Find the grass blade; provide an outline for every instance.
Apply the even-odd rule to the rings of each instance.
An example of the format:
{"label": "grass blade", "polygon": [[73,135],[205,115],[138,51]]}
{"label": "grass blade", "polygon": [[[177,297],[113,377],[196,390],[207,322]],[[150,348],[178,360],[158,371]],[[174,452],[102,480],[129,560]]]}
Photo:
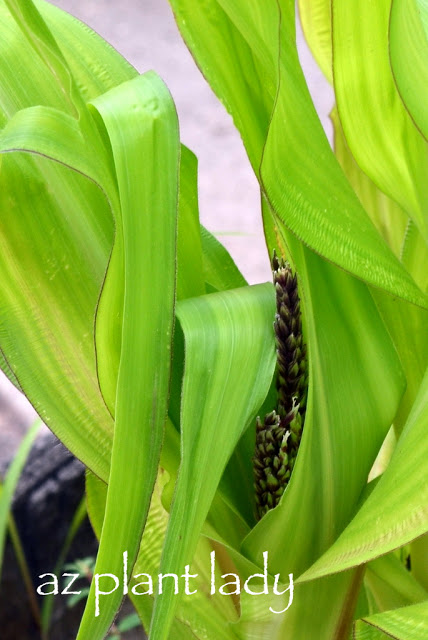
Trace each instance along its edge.
{"label": "grass blade", "polygon": [[7,472],[5,479],[0,486],[0,572],[3,558],[5,539],[9,513],[11,506],[13,495],[32,445],[42,423],[40,419],[37,419],[24,437],[14,458]]}

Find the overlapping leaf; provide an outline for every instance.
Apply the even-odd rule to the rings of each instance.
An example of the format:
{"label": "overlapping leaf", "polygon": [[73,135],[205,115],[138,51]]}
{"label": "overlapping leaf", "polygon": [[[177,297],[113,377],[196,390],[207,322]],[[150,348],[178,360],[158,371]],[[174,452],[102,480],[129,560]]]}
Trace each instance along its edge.
{"label": "overlapping leaf", "polygon": [[[4,4],[0,3],[1,54],[0,81],[5,90],[0,93],[1,120],[10,124],[2,132],[2,151],[15,151],[2,156],[1,222],[0,237],[1,308],[0,343],[2,350],[2,366],[17,385],[21,383],[24,391],[44,420],[73,452],[104,480],[108,479],[113,424],[98,385],[93,336],[95,314],[113,242],[114,225],[111,209],[101,189],[109,193],[110,205],[118,205],[111,162],[106,155],[107,140],[102,129],[99,141],[88,114],[79,123],[71,116],[69,103],[45,62],[37,56]],[[59,42],[68,67],[84,98],[89,100],[121,83],[136,77],[136,71],[111,47],[84,25],[45,1],[36,3]],[[195,295],[200,289],[201,270],[215,287],[238,286],[245,283],[226,251],[207,232],[203,232],[204,253],[202,258],[199,236],[188,237],[190,226],[198,227],[197,215],[196,166],[189,152],[183,151],[180,203],[182,223],[178,231],[178,291],[180,295]],[[113,380],[110,410],[114,401],[115,385]],[[24,156],[19,149],[31,152]]]}
{"label": "overlapping leaf", "polygon": [[388,35],[391,0],[381,0],[371,3],[360,1],[349,3],[343,0],[333,0],[333,59],[334,85],[338,109],[343,129],[350,148],[359,165],[380,188],[383,192],[391,197],[412,217],[426,240],[428,225],[426,214],[428,199],[428,184],[426,177],[428,170],[428,147],[426,141],[420,134],[403,105],[395,84],[390,65]]}
{"label": "overlapping leaf", "polygon": [[427,599],[428,593],[405,566],[399,557],[394,552],[376,559],[368,564],[366,570],[364,580],[366,589],[370,590],[370,599],[372,603],[371,614],[407,606],[411,604],[422,602]]}
{"label": "overlapping leaf", "polygon": [[[231,598],[225,598],[218,594],[214,597],[207,592],[207,586],[210,582],[210,553],[213,548],[208,539],[201,539],[191,564],[190,573],[195,576],[189,581],[189,589],[193,595],[179,599],[175,617],[171,627],[170,636],[183,639],[204,637],[207,633],[210,637],[230,640],[237,637],[226,621],[237,619],[237,613]],[[129,586],[129,594],[146,630],[148,630],[153,610],[154,595],[158,589],[158,574],[163,542],[168,522],[168,515],[162,503],[164,496],[163,492],[168,474],[162,470],[159,475],[152,497],[151,505],[145,530],[137,561],[134,567],[132,579]],[[88,474],[86,485],[91,522],[98,536],[101,532],[106,499],[106,486],[92,474]],[[144,582],[148,575],[153,579],[153,593],[149,593],[149,582]],[[108,597],[102,599],[102,606],[106,606],[108,601]]]}
{"label": "overlapping leaf", "polygon": [[[363,621],[358,623],[357,631],[355,632],[353,637],[357,640],[382,640],[386,638],[392,638],[395,640],[424,640],[428,632],[428,602],[424,602],[403,608],[401,608],[367,617]],[[372,627],[372,632],[366,627]]]}
{"label": "overlapping leaf", "polygon": [[[394,201],[381,192],[355,162],[346,143],[336,111],[332,115],[335,137],[335,152],[344,171],[379,231],[403,263],[423,291],[427,291],[427,272],[428,256],[425,243],[415,224],[408,221],[406,214]],[[407,387],[394,423],[395,431],[400,432],[405,423],[418,391],[428,363],[428,335],[425,329],[428,319],[427,311],[388,295],[381,291],[374,290],[373,295],[379,310],[392,337],[406,375]]]}
{"label": "overlapping leaf", "polygon": [[[180,573],[185,564],[191,564],[198,538],[225,466],[245,427],[252,421],[269,388],[275,363],[272,319],[274,312],[274,298],[271,284],[213,294],[183,301],[177,306],[177,313],[185,338],[185,368],[183,381],[181,415],[181,463],[162,556],[160,572]],[[169,588],[156,600],[151,630],[151,639],[168,638],[178,598]]]}
{"label": "overlapping leaf", "polygon": [[[424,305],[426,301],[409,276],[380,238],[343,175],[329,146],[313,106],[299,62],[295,43],[294,2],[285,0],[278,5],[274,0],[264,3],[262,12],[258,3],[238,0],[208,0],[202,10],[196,10],[190,0],[171,0],[179,28],[188,45],[213,88],[227,107],[241,133],[252,165],[260,180],[265,194],[275,215],[302,241],[318,253],[364,280],[399,296]],[[245,75],[251,73],[251,82]]]}
{"label": "overlapping leaf", "polygon": [[404,545],[428,531],[428,485],[425,474],[421,474],[419,470],[424,469],[428,448],[427,426],[428,422],[428,371],[423,381],[417,398],[389,465],[373,491],[353,519],[334,544],[303,576],[302,580],[310,580],[344,570],[363,563]]}
{"label": "overlapping leaf", "polygon": [[[99,390],[96,373],[93,331],[95,311],[111,248],[113,235],[113,218],[106,198],[93,182],[60,164],[18,153],[2,156],[0,272],[3,285],[1,291],[1,345],[10,367],[26,394],[44,419],[71,450],[103,478],[108,478],[112,423]],[[96,158],[96,166],[102,170],[103,146],[94,147],[84,168],[85,150],[84,140],[93,141],[95,132],[88,130],[88,117],[82,132],[73,116],[73,110],[55,74],[46,62],[46,48],[54,47],[53,56],[58,55],[53,44],[42,40],[43,33],[26,37],[2,2],[0,6],[2,59],[0,74],[3,90],[0,94],[2,121],[10,120],[19,110],[39,105],[45,106],[16,116],[26,127],[3,129],[4,152],[22,148],[43,153],[67,151],[65,140],[70,139],[71,158],[57,158],[80,171],[87,169],[91,159]],[[98,37],[69,16],[45,3],[38,3],[48,14],[61,22],[60,37],[70,45],[67,53],[73,61],[73,75],[90,97],[136,75],[130,66],[117,63],[118,55]],[[85,68],[79,52],[86,40],[98,64]],[[116,72],[115,81],[104,71],[110,67]],[[37,54],[37,42],[45,54]],[[49,119],[57,124],[49,131]],[[21,145],[26,134],[28,146]],[[45,148],[36,149],[44,140]],[[63,70],[66,62],[59,60]],[[29,23],[24,32],[32,29]]]}
{"label": "overlapping leaf", "polygon": [[333,82],[332,71],[332,47],[331,24],[331,4],[330,0],[299,0],[298,4],[300,18],[306,42],[309,46],[313,55],[327,79],[332,83]]}
{"label": "overlapping leaf", "polygon": [[425,106],[427,99],[428,71],[428,6],[424,0],[393,0],[391,9],[390,30],[390,50],[391,62],[395,80],[401,96],[410,114],[424,136],[428,140],[428,118]]}
{"label": "overlapping leaf", "polygon": [[[108,323],[122,313],[122,340],[114,408],[115,425],[106,508],[95,572],[120,575],[123,550],[127,551],[131,570],[136,558],[156,476],[168,404],[175,294],[176,250],[179,145],[178,126],[174,105],[165,86],[152,72],[119,86],[94,101],[109,135],[115,165],[120,201],[116,217],[116,243],[120,243],[119,260],[111,260],[105,286],[124,291],[124,296],[117,306],[101,306],[97,323]],[[122,592],[116,591],[98,617],[94,616],[95,591],[92,585],[78,637],[104,638],[122,599]]]}
{"label": "overlapping leaf", "polygon": [[[302,442],[290,482],[278,507],[266,514],[244,541],[243,550],[254,562],[259,561],[263,550],[269,550],[272,567],[283,575],[293,572],[296,579],[329,547],[352,516],[367,480],[368,473],[397,408],[403,390],[404,382],[397,356],[366,285],[321,259],[275,225],[266,207],[265,218],[269,245],[278,247],[292,257],[299,275],[300,294],[303,302],[305,335],[309,352],[309,397]],[[333,637],[352,610],[351,604],[362,577],[348,572],[337,581],[317,581],[302,589],[296,588],[296,601],[283,618],[282,632],[301,634],[326,638]],[[304,614],[305,603],[314,599],[330,613],[324,616],[323,637],[317,626],[318,616]],[[378,394],[379,383],[384,393]]]}

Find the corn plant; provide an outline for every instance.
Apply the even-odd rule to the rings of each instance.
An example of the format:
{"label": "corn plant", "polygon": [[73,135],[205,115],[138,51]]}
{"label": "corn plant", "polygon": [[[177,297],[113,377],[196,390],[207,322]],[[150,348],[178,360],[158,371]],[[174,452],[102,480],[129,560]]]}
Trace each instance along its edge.
{"label": "corn plant", "polygon": [[140,75],[93,31],[43,0],[2,0],[0,7],[1,292],[0,321],[1,367],[61,440],[87,467],[87,505],[100,545],[90,592],[77,639],[96,640],[106,636],[125,593],[129,594],[151,639],[377,639],[422,640],[428,637],[428,487],[426,465],[428,447],[427,224],[428,199],[427,110],[428,11],[425,0],[300,0],[300,12],[306,39],[335,92],[333,152],[313,106],[296,51],[294,0],[170,0],[181,33],[210,85],[233,117],[259,183],[268,261],[273,258],[273,282],[249,287],[225,249],[198,221],[197,160],[181,143],[174,101],[154,71]]}

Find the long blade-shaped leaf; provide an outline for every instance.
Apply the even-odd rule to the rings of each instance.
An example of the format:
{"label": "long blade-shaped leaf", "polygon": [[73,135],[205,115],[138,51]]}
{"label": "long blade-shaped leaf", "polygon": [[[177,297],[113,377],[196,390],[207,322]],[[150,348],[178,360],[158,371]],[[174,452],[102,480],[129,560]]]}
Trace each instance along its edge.
{"label": "long blade-shaped leaf", "polygon": [[[269,388],[274,368],[274,348],[272,326],[274,305],[272,285],[259,285],[182,301],[177,307],[177,314],[185,336],[185,369],[183,382],[181,415],[182,457],[161,563],[161,572],[181,572],[182,567],[191,563],[199,535],[225,466],[248,421],[253,419]],[[156,601],[150,636],[153,640],[167,639],[178,598],[169,587]]]}
{"label": "long blade-shaped leaf", "polygon": [[[2,211],[0,269],[3,285],[1,289],[0,342],[8,363],[24,392],[43,419],[73,452],[104,478],[108,478],[109,445],[112,423],[101,396],[96,376],[95,357],[92,336],[95,310],[107,260],[108,242],[112,229],[106,224],[106,236],[99,233],[98,214],[104,215],[111,225],[110,214],[106,200],[97,187],[85,178],[59,165],[40,158],[37,164],[20,154],[3,155],[1,177],[0,207]],[[47,237],[52,244],[46,245]]]}
{"label": "long blade-shaped leaf", "polygon": [[[1,178],[0,274],[3,285],[1,291],[1,323],[0,344],[16,380],[46,422],[72,451],[104,479],[108,478],[112,423],[99,390],[96,373],[93,331],[95,311],[112,244],[113,222],[107,201],[101,192],[90,180],[44,158],[31,158],[16,153],[3,156]],[[87,129],[82,131],[72,116],[73,108],[64,90],[68,71],[58,79],[46,62],[46,51],[55,46],[41,23],[33,25],[31,16],[20,27],[2,3],[0,7],[0,44],[3,63],[0,67],[0,118],[3,125],[19,110],[38,105],[47,105],[52,120],[57,115],[57,124],[49,129],[42,111],[27,114],[26,126],[15,130],[22,137],[26,132],[28,146],[13,143],[2,150],[22,149],[49,154],[49,148],[37,148],[45,133],[58,133],[50,146],[52,158],[66,151],[67,126],[74,130],[74,142],[69,146],[71,157],[55,158],[78,171],[86,171],[80,161],[86,157],[81,141],[93,139]],[[136,74],[111,47],[69,15],[44,2],[38,2],[44,14],[48,14],[49,27],[54,30],[58,27],[59,40],[64,46],[67,64],[86,98],[91,98]],[[95,144],[92,153],[100,169],[103,165],[103,149]],[[25,1],[20,20],[30,11]],[[97,64],[85,65],[89,57],[97,60]],[[3,129],[3,135],[13,134],[12,130]],[[59,65],[64,71],[64,60],[59,60]],[[41,48],[40,55],[34,53],[37,46]],[[33,130],[29,128],[31,115]],[[38,134],[30,141],[32,133]]]}
{"label": "long blade-shaped leaf", "polygon": [[375,613],[406,606],[421,602],[427,599],[428,595],[427,591],[417,581],[399,558],[394,552],[376,559],[368,564],[365,573],[365,585],[370,591],[372,601],[376,604],[376,609],[371,613]]}
{"label": "long blade-shaped leaf", "polygon": [[331,25],[331,4],[330,0],[299,0],[298,4],[300,17],[305,38],[315,59],[329,82],[333,83],[332,70],[332,48]]}
{"label": "long blade-shaped leaf", "polygon": [[428,531],[428,485],[426,474],[420,472],[425,469],[428,447],[428,369],[412,411],[395,450],[389,465],[371,494],[353,519],[334,544],[301,578],[307,580],[337,572],[363,563],[404,545]]}
{"label": "long blade-shaped leaf", "polygon": [[[128,552],[129,575],[136,558],[156,477],[168,401],[175,291],[179,142],[178,127],[174,105],[165,86],[155,74],[146,74],[103,95],[95,103],[109,135],[115,164],[121,208],[121,212],[116,221],[116,241],[123,242],[123,264],[111,261],[108,277],[124,281],[122,336],[115,405],[115,427],[106,508],[95,572],[121,575],[124,550]],[[97,609],[96,587],[93,582],[77,638],[104,638],[123,597],[123,592],[116,590],[102,609]],[[105,313],[97,322],[108,322],[119,310],[112,308],[108,317]]]}
{"label": "long blade-shaped leaf", "polygon": [[[193,597],[184,597],[179,599],[175,617],[170,630],[170,637],[182,639],[206,637],[227,640],[236,638],[233,627],[225,623],[229,620],[236,620],[237,616],[236,610],[232,601],[219,594],[213,595],[208,593],[206,588],[210,581],[210,564],[207,560],[213,547],[208,539],[200,538],[197,550],[191,566],[192,578],[190,584]],[[168,474],[161,469],[152,497],[150,509],[137,561],[134,568],[129,594],[146,630],[148,630],[153,610],[154,593],[146,593],[149,589],[143,588],[142,579],[150,575],[153,581],[153,592],[158,589],[158,573],[163,544],[168,522],[168,514],[163,505],[164,499],[164,489]],[[107,487],[92,474],[88,474],[86,485],[91,522],[98,537],[101,532],[106,500]]]}
{"label": "long blade-shaped leaf", "polygon": [[[379,231],[397,255],[401,257],[403,263],[423,291],[427,291],[427,248],[415,224],[410,221],[401,207],[379,190],[376,186],[359,167],[353,158],[347,144],[335,109],[332,116],[334,126],[336,154],[347,176]],[[418,391],[428,363],[428,333],[425,329],[428,317],[427,310],[420,308],[388,295],[381,291],[374,290],[373,295],[399,355],[406,377],[407,387],[394,422],[395,431],[400,432],[405,423]]]}
{"label": "long blade-shaped leaf", "polygon": [[354,636],[355,640],[372,640],[372,637],[376,639],[392,638],[395,640],[425,640],[428,634],[428,601],[421,603],[374,615],[363,619],[367,626],[369,625],[377,631],[378,635],[371,636],[368,631],[361,623],[358,631]]}
{"label": "long blade-shaped leaf", "polygon": [[[265,228],[272,229],[267,242],[292,256],[299,278],[299,289],[303,305],[305,334],[309,355],[309,397],[302,440],[291,480],[278,507],[267,513],[243,542],[243,552],[255,562],[260,561],[263,550],[268,550],[273,573],[300,575],[329,547],[352,516],[365,486],[370,468],[394,416],[404,388],[404,380],[397,356],[366,285],[321,259],[275,225],[265,209]],[[296,599],[283,617],[282,634],[289,633],[291,638],[310,637],[330,638],[349,622],[361,578],[358,574],[346,573],[337,582],[326,580],[312,583],[305,589],[296,588]],[[326,612],[322,631],[317,629],[318,615],[304,614],[305,603],[315,599]],[[378,393],[380,379],[384,395]]]}
{"label": "long blade-shaped leaf", "polygon": [[14,492],[32,445],[42,423],[38,418],[29,430],[22,441],[16,454],[7,472],[4,482],[0,482],[0,574],[2,566],[4,547],[9,512],[12,502]]}
{"label": "long blade-shaped leaf", "polygon": [[317,252],[358,277],[407,299],[425,305],[426,301],[410,277],[379,236],[343,175],[330,148],[312,103],[299,62],[295,43],[294,2],[269,0],[261,6],[256,0],[209,0],[201,10],[190,0],[170,0],[176,15],[177,23],[187,43],[213,88],[226,105],[242,135],[249,158],[278,221],[284,223],[299,239]]}
{"label": "long blade-shaped leaf", "polygon": [[[398,93],[391,70],[389,57],[388,34],[391,0],[379,0],[375,2],[333,0],[333,62],[335,90],[339,114],[345,135],[352,152],[359,165],[384,192],[398,202],[414,220],[427,241],[428,222],[427,218],[428,184],[426,177],[428,170],[428,147],[426,141],[420,134],[406,110]],[[357,21],[360,27],[355,29]]]}
{"label": "long blade-shaped leaf", "polygon": [[422,133],[428,140],[428,117],[426,108],[428,79],[428,6],[424,0],[393,0],[392,4],[390,26],[390,51],[392,68],[399,91],[409,112]]}

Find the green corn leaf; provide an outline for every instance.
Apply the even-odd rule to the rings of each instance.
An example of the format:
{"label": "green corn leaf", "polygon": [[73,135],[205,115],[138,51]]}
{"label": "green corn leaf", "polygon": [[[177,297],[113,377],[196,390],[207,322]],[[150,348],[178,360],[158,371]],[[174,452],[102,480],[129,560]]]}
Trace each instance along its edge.
{"label": "green corn leaf", "polygon": [[[345,173],[379,231],[403,263],[423,292],[427,291],[428,285],[426,264],[428,264],[426,257],[427,246],[416,226],[396,203],[381,192],[356,163],[347,145],[336,110],[332,114],[335,137],[335,151]],[[404,425],[414,401],[428,364],[428,335],[425,329],[428,320],[427,311],[388,295],[381,291],[373,290],[372,294],[393,340],[406,376],[407,388],[394,422],[395,432],[400,432]]]}
{"label": "green corn leaf", "polygon": [[315,59],[326,77],[332,85],[333,82],[332,71],[332,46],[331,23],[331,4],[330,0],[299,0],[298,5],[300,18],[305,38]]}
{"label": "green corn leaf", "polygon": [[[112,424],[98,387],[93,340],[94,317],[112,243],[114,222],[105,197],[89,179],[45,158],[9,152],[2,158],[1,191],[0,269],[3,286],[1,292],[1,346],[10,368],[21,387],[46,422],[71,450],[103,478],[108,479]],[[31,22],[20,28],[10,15],[4,4],[0,4],[1,83],[8,90],[0,92],[0,110],[3,121],[9,120],[21,109],[36,106],[35,111],[25,112],[28,149],[37,153],[37,145],[28,137],[35,133],[38,144],[49,131],[43,126],[45,114],[57,119],[56,132],[60,123],[61,134],[49,151],[57,153],[68,151],[65,143],[69,130],[73,133],[70,158],[60,158],[69,166],[82,170],[82,139],[92,140],[93,131],[80,131],[72,117],[70,103],[42,55],[35,55],[34,47],[37,41],[45,52],[51,42],[44,43],[35,25],[33,36]],[[91,98],[136,74],[128,65],[119,64],[121,57],[97,36],[66,14],[46,3],[38,4],[51,18],[50,27],[61,23],[59,35],[67,51],[67,61],[72,60],[76,83]],[[99,145],[91,152],[102,168],[103,147]],[[82,60],[87,58],[91,51],[98,64],[84,67]],[[115,82],[105,71],[110,68],[117,74]],[[13,134],[13,128],[3,130],[3,136]],[[86,41],[88,50],[83,57],[81,49]],[[36,111],[44,104],[50,112]],[[22,136],[24,132],[15,128],[16,135]],[[44,145],[51,144],[45,136]],[[16,150],[20,145],[11,143]]]}
{"label": "green corn leaf", "polygon": [[[371,3],[360,1],[350,4],[343,0],[333,0],[333,59],[334,83],[339,115],[348,144],[360,167],[384,192],[395,200],[414,220],[427,241],[428,220],[426,215],[428,199],[428,183],[426,179],[428,168],[428,147],[407,112],[398,93],[391,70],[389,57],[388,34],[391,0],[381,0]],[[357,22],[364,27],[355,28]]]}
{"label": "green corn leaf", "polygon": [[427,302],[410,277],[379,236],[343,175],[331,150],[313,106],[299,62],[295,42],[294,1],[285,0],[278,5],[275,0],[270,0],[261,6],[254,0],[208,0],[202,9],[196,9],[191,0],[170,0],[182,35],[210,83],[231,114],[242,136],[249,158],[278,223],[284,223],[299,239],[324,257],[371,284],[424,306]]}
{"label": "green corn leaf", "polygon": [[[208,573],[209,564],[207,560],[212,547],[208,540],[200,539],[191,568],[192,573],[198,574],[198,578],[191,581],[191,589],[197,588],[198,593],[186,598],[179,599],[175,616],[170,633],[171,637],[187,639],[191,637],[210,637],[228,640],[236,637],[233,631],[227,626],[226,621],[237,617],[233,604],[230,600],[217,594],[213,597],[207,593],[206,586],[210,580]],[[150,574],[153,580],[154,589],[157,589],[157,579],[163,543],[168,523],[168,514],[163,507],[165,484],[168,480],[168,473],[160,471],[153,494],[149,513],[137,561],[134,567],[133,576],[140,574]],[[106,486],[93,475],[88,473],[86,486],[90,516],[93,527],[98,536],[100,536],[106,500]],[[137,586],[145,575],[131,579],[130,588],[130,596],[144,626],[148,631],[153,610],[153,595],[136,595],[148,589]]]}
{"label": "green corn leaf", "polygon": [[363,619],[364,624],[372,627],[379,633],[373,636],[365,629],[362,622],[359,622],[358,631],[354,636],[357,640],[374,640],[388,638],[392,638],[396,640],[425,640],[428,633],[428,601],[374,615]]}
{"label": "green corn leaf", "polygon": [[[260,285],[183,301],[177,306],[177,315],[184,333],[186,354],[181,407],[182,458],[167,532],[164,544],[160,571],[181,573],[182,567],[191,563],[199,535],[225,466],[238,440],[247,424],[252,421],[269,388],[274,368],[274,347],[272,322],[275,307],[272,285]],[[167,638],[178,599],[169,588],[156,600],[150,636],[153,640]]]}
{"label": "green corn leaf", "polygon": [[10,381],[16,388],[22,392],[20,385],[15,375],[5,357],[3,353],[0,348],[0,369],[7,377]]}
{"label": "green corn leaf", "polygon": [[[204,261],[210,261],[218,254],[210,245],[203,255],[202,248],[201,226],[200,228],[197,195],[197,161],[192,152],[182,145],[181,150],[179,204],[177,238],[177,299],[205,294]],[[96,325],[97,365],[98,377],[105,402],[113,415],[116,394],[117,380],[121,350],[123,303],[125,284],[124,279],[120,276],[123,262],[123,240],[118,230],[110,259],[110,267],[98,306]],[[228,263],[224,255],[233,263],[224,249],[215,267],[215,275]],[[174,377],[172,395],[179,395],[181,388],[181,377],[174,388]],[[206,232],[209,242],[213,237]],[[111,314],[112,308],[116,309],[116,314]]]}
{"label": "green corn leaf", "polygon": [[366,562],[404,545],[428,531],[428,485],[419,471],[424,468],[428,444],[427,428],[428,412],[428,370],[412,410],[388,467],[372,492],[348,526],[325,554],[302,576],[302,580],[312,580],[318,577],[335,573]]}
{"label": "green corn leaf", "polygon": [[[116,242],[121,241],[123,263],[110,261],[107,282],[124,281],[123,307],[109,309],[110,315],[98,313],[97,323],[110,322],[110,317],[123,310],[121,350],[115,402],[115,425],[106,509],[95,572],[121,574],[123,552],[128,551],[129,573],[135,562],[156,476],[163,436],[163,428],[167,412],[175,295],[176,216],[177,209],[179,148],[178,127],[174,105],[165,86],[155,74],[150,73],[122,85],[101,96],[94,103],[102,118],[110,139],[115,164],[120,200],[120,213],[116,220]],[[77,638],[103,638],[109,627],[120,604],[123,593],[116,590],[105,607],[96,614],[95,583],[92,586]]]}
{"label": "green corn leaf", "polygon": [[[0,202],[2,221],[0,228],[0,273],[3,284],[0,293],[0,327],[1,365],[15,385],[22,389],[45,421],[72,452],[104,480],[108,481],[113,423],[99,388],[93,336],[95,316],[113,242],[114,228],[112,212],[103,192],[109,192],[110,204],[116,208],[118,199],[112,162],[106,152],[109,144],[102,126],[98,135],[88,113],[79,124],[71,115],[69,102],[40,56],[35,56],[33,48],[4,5],[0,3],[0,52],[4,64],[0,65],[0,82],[7,90],[0,92],[0,120],[7,124],[1,135],[3,152],[2,164]],[[38,1],[37,6],[60,44],[68,66],[84,98],[89,100],[121,83],[136,77],[137,73],[117,52],[86,26],[48,3]],[[197,217],[196,168],[192,153],[182,150],[180,207],[182,223],[178,230],[178,289],[181,295],[196,294],[200,289],[200,251],[196,234],[188,238],[181,229]],[[244,282],[227,252],[204,230],[204,259],[209,279],[217,286],[239,286]],[[110,403],[111,414],[115,396],[116,364]],[[118,364],[119,350],[110,354]],[[193,269],[192,282],[187,278]],[[102,182],[100,189],[94,182]]]}
{"label": "green corn leaf", "polygon": [[113,166],[105,148],[98,135],[93,123],[86,121],[84,125],[73,117],[57,109],[44,106],[35,106],[18,111],[10,120],[3,130],[1,136],[2,152],[27,152],[51,159],[87,177],[95,183],[103,190],[112,208],[118,208],[117,195],[114,183]]}
{"label": "green corn leaf", "polygon": [[373,602],[375,602],[377,609],[375,613],[398,608],[421,602],[427,599],[428,593],[417,581],[404,565],[400,558],[394,553],[381,557],[369,563],[366,568],[364,580],[366,588],[370,590]]}
{"label": "green corn leaf", "polygon": [[[113,425],[100,393],[96,376],[95,357],[92,339],[95,310],[106,264],[108,247],[107,240],[97,229],[97,214],[110,215],[105,199],[95,185],[76,173],[42,158],[36,164],[21,153],[3,155],[0,203],[4,225],[1,236],[0,271],[4,285],[1,290],[1,346],[9,364],[21,387],[43,419],[75,454],[104,478],[108,479],[109,443]],[[51,248],[46,251],[46,238],[51,238]]]}
{"label": "green corn leaf", "polygon": [[428,83],[428,7],[425,0],[393,0],[391,9],[390,28],[390,52],[392,68],[399,92],[411,116],[421,132],[428,140],[428,118],[425,106],[427,98],[426,88]]}
{"label": "green corn leaf", "polygon": [[205,228],[201,226],[201,237],[203,252],[203,263],[204,275],[207,286],[213,291],[219,291],[241,287],[247,284],[246,280],[239,271],[230,255],[221,243],[210,233]]}
{"label": "green corn leaf", "polygon": [[[309,353],[309,395],[302,440],[291,480],[277,508],[269,511],[243,541],[242,552],[255,562],[259,562],[263,551],[268,550],[272,572],[284,575],[292,572],[296,579],[331,545],[354,513],[373,461],[388,430],[403,392],[404,382],[400,365],[392,344],[366,286],[308,250],[283,229],[280,236],[267,207],[264,220],[269,245],[281,249],[294,263],[298,274],[306,341]],[[356,602],[361,578],[359,572],[348,572],[334,580],[317,580],[303,588],[296,584],[295,601],[282,617],[280,632],[292,638],[309,637],[331,638],[350,622],[351,604]],[[319,628],[319,616],[305,612],[305,603],[316,600],[324,612],[322,632]],[[380,378],[383,391],[388,390],[387,396],[378,394]]]}
{"label": "green corn leaf", "polygon": [[354,623],[353,631],[351,636],[352,640],[389,640],[390,636],[384,633],[378,629],[359,620]]}
{"label": "green corn leaf", "polygon": [[[334,134],[334,145],[335,153],[344,172],[360,200],[379,232],[394,252],[396,256],[400,258],[409,221],[409,217],[397,203],[382,192],[359,167],[352,155],[345,138],[336,108],[329,114],[333,124]],[[425,290],[418,279],[414,279],[423,291]],[[415,278],[415,274],[407,267],[411,275]]]}

